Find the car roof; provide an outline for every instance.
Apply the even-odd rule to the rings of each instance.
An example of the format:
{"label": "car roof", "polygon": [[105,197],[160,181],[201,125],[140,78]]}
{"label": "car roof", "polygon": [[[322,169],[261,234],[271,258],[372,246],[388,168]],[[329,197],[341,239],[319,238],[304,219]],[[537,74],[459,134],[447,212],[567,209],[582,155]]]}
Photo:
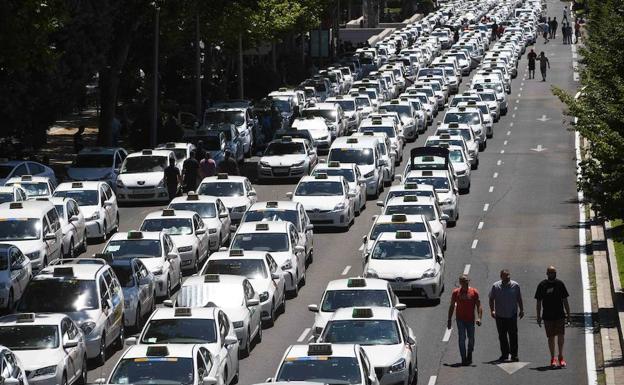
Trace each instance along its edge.
{"label": "car roof", "polygon": [[193,358],[198,345],[194,344],[168,344],[164,345],[133,345],[125,351],[121,359],[132,359],[148,357],[148,349],[152,350],[154,348],[163,347],[167,349],[168,353],[165,357],[189,358]]}
{"label": "car roof", "polygon": [[[423,223],[427,221],[427,220],[423,215],[417,214],[405,215],[405,221],[396,221],[394,217],[396,214],[392,215],[378,215],[373,224],[382,223]],[[422,197],[425,198],[427,197]]]}
{"label": "car roof", "polygon": [[[249,222],[241,223],[238,228],[236,234],[245,234],[262,232],[275,233],[284,233],[288,232],[289,227],[291,224],[290,222],[280,221],[266,221],[262,222]],[[258,225],[262,226],[263,230],[256,229]]]}
{"label": "car roof", "polygon": [[55,191],[86,190],[97,190],[102,185],[106,183],[101,181],[81,181],[83,182],[77,181],[79,182],[65,182],[60,184],[56,187]]}
{"label": "car roof", "polygon": [[159,149],[158,150],[154,149],[155,150],[147,150],[152,152],[149,154],[144,154],[143,151],[135,152],[130,154],[129,153],[127,157],[151,156],[162,156],[167,157],[171,155],[173,151],[169,150]]}
{"label": "car roof", "polygon": [[201,181],[202,185],[203,183],[220,182],[227,182],[225,181],[243,183],[248,178],[244,176],[227,175],[227,178],[221,179],[218,175],[216,176],[206,177]]}
{"label": "car roof", "polygon": [[[414,190],[413,188],[407,189],[404,184],[397,184],[399,185],[394,185],[390,187],[389,192],[394,191],[404,191],[402,190],[411,191],[435,191],[435,190],[432,185],[424,184],[417,184],[417,186]],[[458,148],[462,149],[458,146],[452,146]]]}
{"label": "car roof", "polygon": [[252,251],[231,249],[227,251],[221,251],[213,253],[210,256],[209,261],[214,260],[219,260],[242,259],[259,259],[264,260],[267,255],[270,255],[270,252],[264,251]]}
{"label": "car roof", "polygon": [[135,231],[132,231],[136,233],[140,232],[142,234],[142,238],[138,239],[128,239],[128,236],[130,232],[117,232],[112,235],[110,239],[111,241],[114,240],[131,240],[129,241],[145,239],[150,240],[160,240],[161,237],[163,233],[161,232],[136,231]]}
{"label": "car roof", "polygon": [[[442,177],[447,178],[448,176],[448,171],[446,170],[411,170],[406,176],[406,178],[413,177],[422,177],[426,176],[437,177]],[[428,174],[430,173],[431,175],[423,175],[424,171]]]}
{"label": "car roof", "polygon": [[[300,143],[305,144],[307,141],[307,139],[301,138],[291,138],[290,141],[294,143]],[[269,142],[269,144],[276,143],[288,143],[288,141],[286,141],[285,142],[284,137],[281,137],[283,138],[275,139]]]}
{"label": "car roof", "polygon": [[[94,280],[99,272],[105,270],[108,266],[102,259],[102,263],[68,263],[53,265],[49,265],[41,270],[32,280],[47,279],[57,279],[61,278],[83,280]],[[72,271],[66,275],[60,276],[54,274],[57,269],[69,269],[70,267]]]}
{"label": "car roof", "polygon": [[[249,211],[260,211],[281,210],[297,210],[300,203],[292,201],[259,201],[250,206]],[[278,207],[272,207],[276,205]]]}
{"label": "car roof", "polygon": [[[327,284],[326,291],[335,290],[388,290],[388,282],[382,279],[372,278],[350,277],[351,278],[346,278],[334,280],[331,281]],[[353,279],[362,279],[366,282],[366,286],[349,286],[349,280]]]}
{"label": "car roof", "polygon": [[[54,208],[53,204],[47,200],[27,200],[29,201],[15,202],[8,202],[0,204],[0,218],[6,219],[11,218],[39,218],[48,211]],[[17,206],[21,204],[21,208]],[[12,204],[14,208],[10,208]]]}
{"label": "car roof", "polygon": [[[195,211],[185,210],[164,209],[162,210],[151,212],[146,216],[144,220],[162,218],[192,218],[196,215],[199,215]],[[164,215],[168,211],[173,211],[173,215]]]}
{"label": "car roof", "polygon": [[405,201],[404,197],[394,197],[389,199],[386,203],[386,207],[395,205],[399,206],[414,205],[435,205],[436,201],[433,197],[427,197],[429,196],[421,197],[419,196],[417,200],[411,200]]}
{"label": "car roof", "polygon": [[[376,136],[365,136],[354,138],[348,137],[339,137],[335,139],[330,148],[367,148],[376,147],[379,140]],[[353,139],[357,139],[357,142],[350,143],[350,140],[353,141]]]}
{"label": "car roof", "polygon": [[[398,310],[392,307],[385,307],[373,306],[371,307],[356,307],[338,308],[334,313],[331,319],[332,321],[339,320],[373,320],[371,319],[380,320],[393,320],[397,319]],[[354,309],[367,309],[372,313],[370,317],[360,317],[354,316]]]}
{"label": "car roof", "polygon": [[[329,356],[340,357],[357,357],[357,349],[359,345],[349,344],[332,344],[332,354]],[[295,345],[291,345],[287,350],[286,355],[286,359],[290,358],[303,357],[309,357],[307,344],[297,344]]]}
{"label": "car roof", "polygon": [[354,163],[349,163],[333,162],[333,164],[327,163],[318,163],[313,170],[314,171],[326,170],[339,169],[344,169],[353,170],[358,166]]}
{"label": "car roof", "polygon": [[180,307],[176,308],[163,307],[161,308],[156,308],[150,318],[150,320],[177,319],[181,318],[188,319],[215,319],[219,308],[215,307],[206,307],[186,308],[185,307],[186,311],[190,311],[190,315],[176,315],[176,309],[180,309]]}
{"label": "car roof", "polygon": [[[63,319],[69,318],[66,314],[60,313],[16,313],[12,314],[6,315],[0,318],[0,326],[31,325],[59,325]],[[22,321],[27,315],[31,317],[32,321]]]}
{"label": "car roof", "polygon": [[396,241],[400,242],[419,241],[429,241],[429,234],[425,232],[419,232],[421,233],[414,232],[410,232],[410,238],[405,239],[403,238],[397,238],[397,232],[382,232],[378,237],[376,242],[385,241]]}
{"label": "car roof", "polygon": [[0,186],[0,193],[14,193],[15,189],[19,186],[13,185],[11,186]]}
{"label": "car roof", "polygon": [[[24,176],[16,177],[12,177],[8,179],[5,183],[8,184],[10,183],[15,184],[21,184],[42,183],[47,183],[52,179],[46,176],[40,176],[22,175]],[[26,177],[26,179],[23,178]]]}
{"label": "car roof", "polygon": [[214,196],[204,195],[195,194],[196,198],[189,199],[188,195],[186,196],[180,196],[173,199],[170,203],[170,205],[176,203],[188,203],[192,204],[205,203],[216,203],[217,200],[221,200],[219,198]]}
{"label": "car roof", "polygon": [[16,166],[24,162],[27,162],[24,160],[8,160],[1,162],[0,165],[5,166]]}
{"label": "car roof", "polygon": [[333,176],[329,175],[324,179],[319,179],[317,178],[318,174],[315,176],[305,176],[301,178],[299,183],[306,182],[341,182],[344,177],[342,176]]}

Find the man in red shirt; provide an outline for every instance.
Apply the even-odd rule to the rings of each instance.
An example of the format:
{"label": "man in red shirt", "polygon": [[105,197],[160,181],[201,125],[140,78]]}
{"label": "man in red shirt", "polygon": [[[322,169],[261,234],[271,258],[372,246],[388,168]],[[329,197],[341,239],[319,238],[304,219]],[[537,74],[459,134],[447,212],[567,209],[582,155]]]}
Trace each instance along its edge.
{"label": "man in red shirt", "polygon": [[[463,366],[467,366],[472,364],[472,355],[474,344],[475,322],[479,327],[481,324],[482,312],[483,312],[479,297],[479,292],[474,288],[469,286],[470,279],[466,274],[462,274],[459,278],[460,288],[453,289],[451,301],[448,312],[447,328],[451,330],[451,323],[453,314],[456,309],[456,320],[458,332],[458,338],[459,348]],[[468,347],[466,350],[466,338],[468,338]],[[475,308],[477,312],[477,317],[475,321]]]}

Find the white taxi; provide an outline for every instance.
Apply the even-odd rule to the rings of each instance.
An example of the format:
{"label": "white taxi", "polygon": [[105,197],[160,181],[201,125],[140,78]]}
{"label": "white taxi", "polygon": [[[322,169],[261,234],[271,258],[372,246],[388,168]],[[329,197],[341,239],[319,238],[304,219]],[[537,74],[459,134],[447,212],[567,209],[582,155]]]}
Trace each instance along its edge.
{"label": "white taxi", "polygon": [[[386,195],[384,200],[379,200],[375,203],[380,207],[384,207],[390,199],[410,195],[415,195],[419,197],[429,197],[433,198],[437,200],[437,195],[433,186],[425,184],[406,183],[391,186]],[[399,178],[402,180],[402,177],[396,176]]]}
{"label": "white taxi", "polygon": [[27,195],[24,189],[18,186],[14,185],[12,186],[0,186],[0,203],[13,202],[17,202],[27,200]]}
{"label": "white taxi", "polygon": [[376,198],[383,190],[384,172],[385,161],[381,159],[381,155],[378,149],[379,140],[374,137],[358,138],[346,137],[342,137],[335,140],[330,149],[327,161],[336,161],[342,163],[353,163],[357,165],[366,183],[368,196],[372,196]]}
{"label": "white taxi", "polygon": [[[31,263],[17,247],[9,244],[0,243],[0,307],[11,311],[14,305],[18,302],[31,279],[33,273]],[[6,341],[0,339],[0,343],[5,344]]]}
{"label": "white taxi", "polygon": [[166,201],[170,198],[168,192],[164,178],[164,171],[171,161],[176,159],[173,151],[167,150],[151,150],[147,149],[140,152],[133,153],[128,155],[123,162],[121,169],[116,181],[116,186],[117,196],[120,202],[159,202]]}
{"label": "white taxi", "polygon": [[325,173],[329,176],[341,176],[345,178],[349,186],[349,192],[355,195],[355,214],[359,215],[362,210],[365,209],[367,197],[366,194],[366,183],[365,183],[357,165],[350,163],[343,163],[332,161],[331,162],[318,164],[314,169],[310,175],[314,176]]}
{"label": "white taxi", "polygon": [[487,145],[487,133],[481,117],[481,112],[478,108],[454,107],[456,108],[451,108],[446,112],[440,128],[443,129],[448,128],[469,127],[479,145],[479,151],[483,151]]}
{"label": "white taxi", "polygon": [[332,143],[332,138],[330,130],[324,118],[315,116],[304,117],[296,118],[292,124],[292,129],[303,130],[307,130],[315,142],[310,144],[320,150],[327,151]]}
{"label": "white taxi", "polygon": [[197,193],[200,195],[206,195],[220,198],[229,211],[231,220],[233,224],[238,224],[246,211],[251,205],[257,201],[257,194],[255,190],[252,186],[248,178],[243,176],[232,176],[220,173],[216,176],[204,178],[198,188]]}
{"label": "white taxi", "polygon": [[58,214],[62,232],[62,237],[61,254],[65,258],[73,258],[87,250],[87,232],[84,217],[76,201],[71,198],[53,197],[49,199],[54,205]]}
{"label": "white taxi", "polygon": [[27,199],[42,198],[48,198],[52,196],[56,186],[55,182],[50,177],[40,176],[23,175],[20,177],[12,177],[6,181],[5,186],[17,186],[22,188],[26,193]]}
{"label": "white taxi", "polygon": [[260,180],[270,180],[294,178],[299,178],[310,173],[319,160],[316,151],[307,140],[287,136],[283,136],[282,138],[271,141],[267,146],[263,155],[258,162],[257,171]]}
{"label": "white taxi", "polygon": [[438,203],[435,198],[427,197],[421,197],[410,195],[393,198],[388,201],[384,211],[385,215],[401,214],[412,215],[422,215],[428,221],[430,233],[436,238],[440,247],[446,250],[446,242],[447,238],[446,233],[446,223],[448,216],[442,213]]}
{"label": "white taxi", "polygon": [[389,215],[377,215],[373,216],[373,224],[368,234],[363,237],[362,257],[365,257],[372,249],[375,242],[381,233],[388,232],[395,232],[401,230],[416,232],[432,232],[429,223],[424,215],[414,214],[391,214]]}
{"label": "white taxi", "polygon": [[432,185],[436,192],[438,198],[438,202],[443,213],[448,216],[447,220],[450,226],[454,226],[459,218],[459,191],[452,176],[450,176],[448,171],[444,170],[415,170],[409,172],[405,179],[405,183],[426,184]]}
{"label": "white taxi", "polygon": [[402,160],[404,141],[404,137],[398,125],[390,118],[373,117],[373,118],[364,119],[358,129],[359,132],[363,133],[369,131],[377,133],[384,133],[388,138],[391,146],[388,149],[394,156],[395,165],[399,165]]}
{"label": "white taxi", "polygon": [[179,142],[166,142],[168,143],[159,144],[156,148],[156,150],[166,150],[173,151],[174,155],[176,159],[176,166],[182,171],[184,161],[191,157],[191,152],[195,150],[195,145],[191,143]]}
{"label": "white taxi", "polygon": [[463,147],[445,144],[441,144],[440,147],[447,148],[449,152],[449,159],[457,176],[457,186],[459,190],[465,193],[470,192],[471,182],[471,167],[469,158]]}

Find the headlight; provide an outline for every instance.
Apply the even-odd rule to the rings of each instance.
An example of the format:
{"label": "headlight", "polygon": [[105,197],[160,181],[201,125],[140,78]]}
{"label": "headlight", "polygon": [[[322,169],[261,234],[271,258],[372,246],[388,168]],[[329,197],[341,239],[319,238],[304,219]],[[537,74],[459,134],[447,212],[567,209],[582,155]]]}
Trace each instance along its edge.
{"label": "headlight", "polygon": [[242,328],[244,326],[244,322],[242,321],[235,321],[237,322],[233,322],[234,329],[235,328]]}
{"label": "headlight", "polygon": [[456,171],[456,174],[459,176],[464,175],[468,172],[465,170],[461,170],[463,171]]}
{"label": "headlight", "polygon": [[177,248],[178,252],[187,252],[192,251],[192,246],[185,246],[183,247],[179,247]]}
{"label": "headlight", "polygon": [[291,166],[293,167],[300,167],[304,165],[305,161],[301,161],[301,162],[296,163]]}
{"label": "headlight", "polygon": [[369,178],[374,176],[374,174],[375,170],[373,170],[368,173],[364,174],[364,178]]}
{"label": "headlight", "polygon": [[246,211],[247,207],[247,206],[244,205],[242,206],[235,207],[231,210],[234,212],[240,212],[244,213]]}
{"label": "headlight", "polygon": [[401,358],[389,367],[389,373],[401,371],[405,369],[406,365],[406,360],[403,358]]}
{"label": "headlight", "polygon": [[281,267],[282,270],[284,271],[288,270],[292,268],[292,264],[290,260],[286,261]]}
{"label": "headlight", "polygon": [[165,186],[165,181],[164,179],[160,179],[162,180],[158,183],[157,187],[159,187],[160,188]]}
{"label": "headlight", "polygon": [[209,234],[213,234],[217,233],[217,229],[216,228],[212,228],[208,230]]}
{"label": "headlight", "polygon": [[89,335],[94,329],[96,325],[95,322],[90,321],[86,321],[88,322],[85,322],[80,325],[80,329],[84,332],[85,335]]}
{"label": "headlight", "polygon": [[447,198],[443,200],[442,199],[441,204],[445,205],[448,204],[452,204],[452,198]]}
{"label": "headlight", "polygon": [[41,376],[46,376],[55,375],[57,366],[55,365],[51,365],[53,366],[49,366],[41,368],[36,370],[32,373],[31,378],[33,378]]}
{"label": "headlight", "polygon": [[88,221],[94,220],[98,220],[100,217],[100,215],[99,210],[98,212],[94,212],[93,215],[87,218],[84,219]]}
{"label": "headlight", "polygon": [[26,255],[30,260],[37,259],[40,257],[40,252],[38,251],[34,251],[36,252],[28,253]]}
{"label": "headlight", "polygon": [[320,141],[323,141],[328,139],[328,138],[327,134],[326,136],[321,137],[316,140]]}
{"label": "headlight", "polygon": [[260,293],[259,298],[261,303],[262,302],[266,302],[269,298],[269,294],[266,290],[265,292]]}
{"label": "headlight", "polygon": [[346,204],[344,202],[340,202],[342,203],[337,204],[334,208],[335,211],[344,210],[346,208]]}
{"label": "headlight", "polygon": [[153,272],[154,275],[158,276],[163,274],[163,268],[160,268],[154,271]]}
{"label": "headlight", "polygon": [[375,270],[369,269],[368,269],[365,274],[365,278],[379,278],[377,272]]}
{"label": "headlight", "polygon": [[426,270],[423,274],[421,278],[432,278],[436,276],[437,275],[437,271],[435,269],[431,268],[431,269]]}
{"label": "headlight", "polygon": [[260,161],[260,165],[263,167],[271,167],[270,164],[267,163],[263,161]]}
{"label": "headlight", "polygon": [[117,179],[116,184],[117,187],[119,188],[123,188],[124,186],[124,184],[121,179]]}

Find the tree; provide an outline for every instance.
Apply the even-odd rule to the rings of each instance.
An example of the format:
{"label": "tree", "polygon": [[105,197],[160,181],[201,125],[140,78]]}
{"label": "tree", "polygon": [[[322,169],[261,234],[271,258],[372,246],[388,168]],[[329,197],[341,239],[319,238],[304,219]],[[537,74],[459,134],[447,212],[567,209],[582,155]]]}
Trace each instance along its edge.
{"label": "tree", "polygon": [[560,89],[554,89],[554,93],[567,105],[568,114],[577,118],[574,129],[589,140],[589,155],[581,163],[581,169],[578,187],[597,213],[609,219],[624,217],[624,163],[621,158],[624,153],[624,84],[624,38],[624,13],[621,0],[608,0],[603,2],[594,1],[590,3],[591,14],[587,25],[587,37],[584,41],[585,48],[579,49],[583,66],[580,71],[582,88],[578,99]]}

